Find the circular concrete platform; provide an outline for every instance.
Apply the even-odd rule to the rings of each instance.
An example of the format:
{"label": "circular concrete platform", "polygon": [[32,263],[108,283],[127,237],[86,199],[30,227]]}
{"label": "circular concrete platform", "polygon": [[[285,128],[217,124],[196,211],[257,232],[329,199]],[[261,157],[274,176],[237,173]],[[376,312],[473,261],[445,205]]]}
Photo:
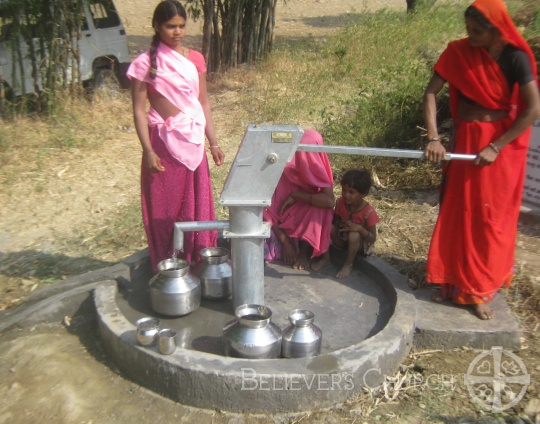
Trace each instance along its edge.
{"label": "circular concrete platform", "polygon": [[[286,266],[271,264],[265,268],[265,303],[273,312],[272,321],[283,329],[287,324],[289,311],[296,308],[311,309],[315,314],[315,323],[323,332],[323,346],[321,355],[313,358],[256,360],[229,358],[222,355],[222,330],[224,325],[234,318],[232,301],[203,301],[198,309],[190,315],[174,319],[162,317],[151,311],[147,284],[151,276],[143,265],[134,267],[140,271],[118,289],[118,284],[104,283],[95,289],[95,300],[102,341],[117,365],[130,379],[173,400],[193,406],[247,412],[280,412],[309,410],[333,405],[359,394],[365,386],[375,387],[381,383],[384,376],[394,372],[412,347],[416,312],[413,296],[408,293],[404,277],[378,258],[359,258],[350,277],[344,280],[333,279],[336,269],[329,267],[321,272],[296,271]],[[156,348],[137,345],[135,321],[144,316],[159,316],[162,326],[177,330],[179,347],[173,355],[161,355]]]}

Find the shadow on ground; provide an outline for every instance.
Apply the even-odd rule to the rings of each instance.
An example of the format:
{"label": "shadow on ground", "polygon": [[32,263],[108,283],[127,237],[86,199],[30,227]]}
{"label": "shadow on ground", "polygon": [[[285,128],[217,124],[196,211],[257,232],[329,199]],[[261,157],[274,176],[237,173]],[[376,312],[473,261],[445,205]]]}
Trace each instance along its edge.
{"label": "shadow on ground", "polygon": [[5,253],[0,251],[0,276],[27,278],[36,278],[46,283],[55,281],[65,276],[74,275],[113,265],[113,263],[96,259],[89,256],[77,257],[72,257],[62,254],[31,250],[25,250],[21,251]]}

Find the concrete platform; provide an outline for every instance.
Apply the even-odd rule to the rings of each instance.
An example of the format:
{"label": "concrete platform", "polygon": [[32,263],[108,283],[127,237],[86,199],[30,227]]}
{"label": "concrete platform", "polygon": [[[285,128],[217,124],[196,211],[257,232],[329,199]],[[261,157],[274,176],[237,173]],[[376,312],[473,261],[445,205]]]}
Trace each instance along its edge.
{"label": "concrete platform", "polygon": [[226,357],[222,355],[222,329],[225,324],[234,318],[232,301],[203,301],[200,307],[190,315],[174,319],[160,317],[163,327],[177,329],[180,347],[175,353],[166,356],[159,354],[156,347],[142,347],[137,344],[135,321],[142,316],[157,316],[150,308],[146,287],[148,280],[135,277],[130,285],[119,290],[116,284],[105,284],[95,289],[95,301],[103,344],[116,364],[130,379],[176,401],[203,408],[215,408],[241,412],[284,412],[308,410],[335,405],[361,393],[366,385],[376,388],[389,375],[395,372],[412,347],[415,324],[414,298],[407,290],[405,279],[395,270],[383,262],[363,261],[346,280],[332,278],[336,270],[331,267],[320,273],[294,270],[287,266],[271,264],[265,268],[265,303],[273,312],[272,321],[282,329],[287,323],[290,310],[298,308],[311,309],[315,314],[315,322],[323,332],[322,355],[313,358],[252,360]]}
{"label": "concrete platform", "polygon": [[512,315],[503,295],[498,295],[490,304],[495,314],[494,319],[482,321],[475,316],[471,308],[453,304],[449,302],[437,303],[431,300],[432,290],[419,290],[414,292],[416,299],[417,314],[416,325],[416,331],[413,350],[418,351],[430,349],[440,349],[445,350],[465,346],[476,349],[488,350],[495,346],[500,346],[508,350],[516,350],[520,348],[520,334],[517,320]]}

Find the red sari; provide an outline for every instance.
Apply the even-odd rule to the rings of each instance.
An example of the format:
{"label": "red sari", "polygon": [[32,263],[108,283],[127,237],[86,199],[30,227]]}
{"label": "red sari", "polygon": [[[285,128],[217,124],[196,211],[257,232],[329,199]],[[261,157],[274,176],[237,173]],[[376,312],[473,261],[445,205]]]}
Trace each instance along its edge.
{"label": "red sari", "polygon": [[[514,273],[514,256],[516,233],[526,168],[526,162],[530,133],[530,128],[502,149],[495,162],[490,166],[477,166],[471,161],[453,161],[446,164],[444,170],[441,207],[429,249],[427,265],[427,282],[441,284],[443,297],[453,299],[456,304],[477,304],[490,302],[501,287],[509,285]],[[500,68],[483,47],[472,47],[467,38],[450,43],[435,66],[435,71],[449,83],[450,102],[454,125],[454,152],[475,155],[507,130],[524,107],[519,95],[519,86],[510,88]],[[536,66],[531,50],[513,25],[504,5],[501,0],[479,0],[472,4],[493,24],[500,30],[505,40],[529,54],[535,76]],[[457,107],[460,92],[485,108],[509,111],[509,117],[493,122],[471,122],[457,119]]]}

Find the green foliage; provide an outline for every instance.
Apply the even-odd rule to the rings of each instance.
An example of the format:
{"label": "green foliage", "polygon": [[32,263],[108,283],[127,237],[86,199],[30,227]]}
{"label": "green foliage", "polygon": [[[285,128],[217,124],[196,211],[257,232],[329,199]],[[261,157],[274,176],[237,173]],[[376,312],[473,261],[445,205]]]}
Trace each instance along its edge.
{"label": "green foliage", "polygon": [[351,81],[349,96],[339,100],[338,107],[332,106],[321,109],[323,132],[332,144],[406,148],[418,148],[418,126],[422,126],[422,94],[431,75],[431,69],[441,51],[449,40],[460,37],[463,33],[462,7],[458,5],[445,5],[440,7],[420,8],[413,14],[382,12],[366,17],[342,31],[327,48],[339,57],[335,71]]}

